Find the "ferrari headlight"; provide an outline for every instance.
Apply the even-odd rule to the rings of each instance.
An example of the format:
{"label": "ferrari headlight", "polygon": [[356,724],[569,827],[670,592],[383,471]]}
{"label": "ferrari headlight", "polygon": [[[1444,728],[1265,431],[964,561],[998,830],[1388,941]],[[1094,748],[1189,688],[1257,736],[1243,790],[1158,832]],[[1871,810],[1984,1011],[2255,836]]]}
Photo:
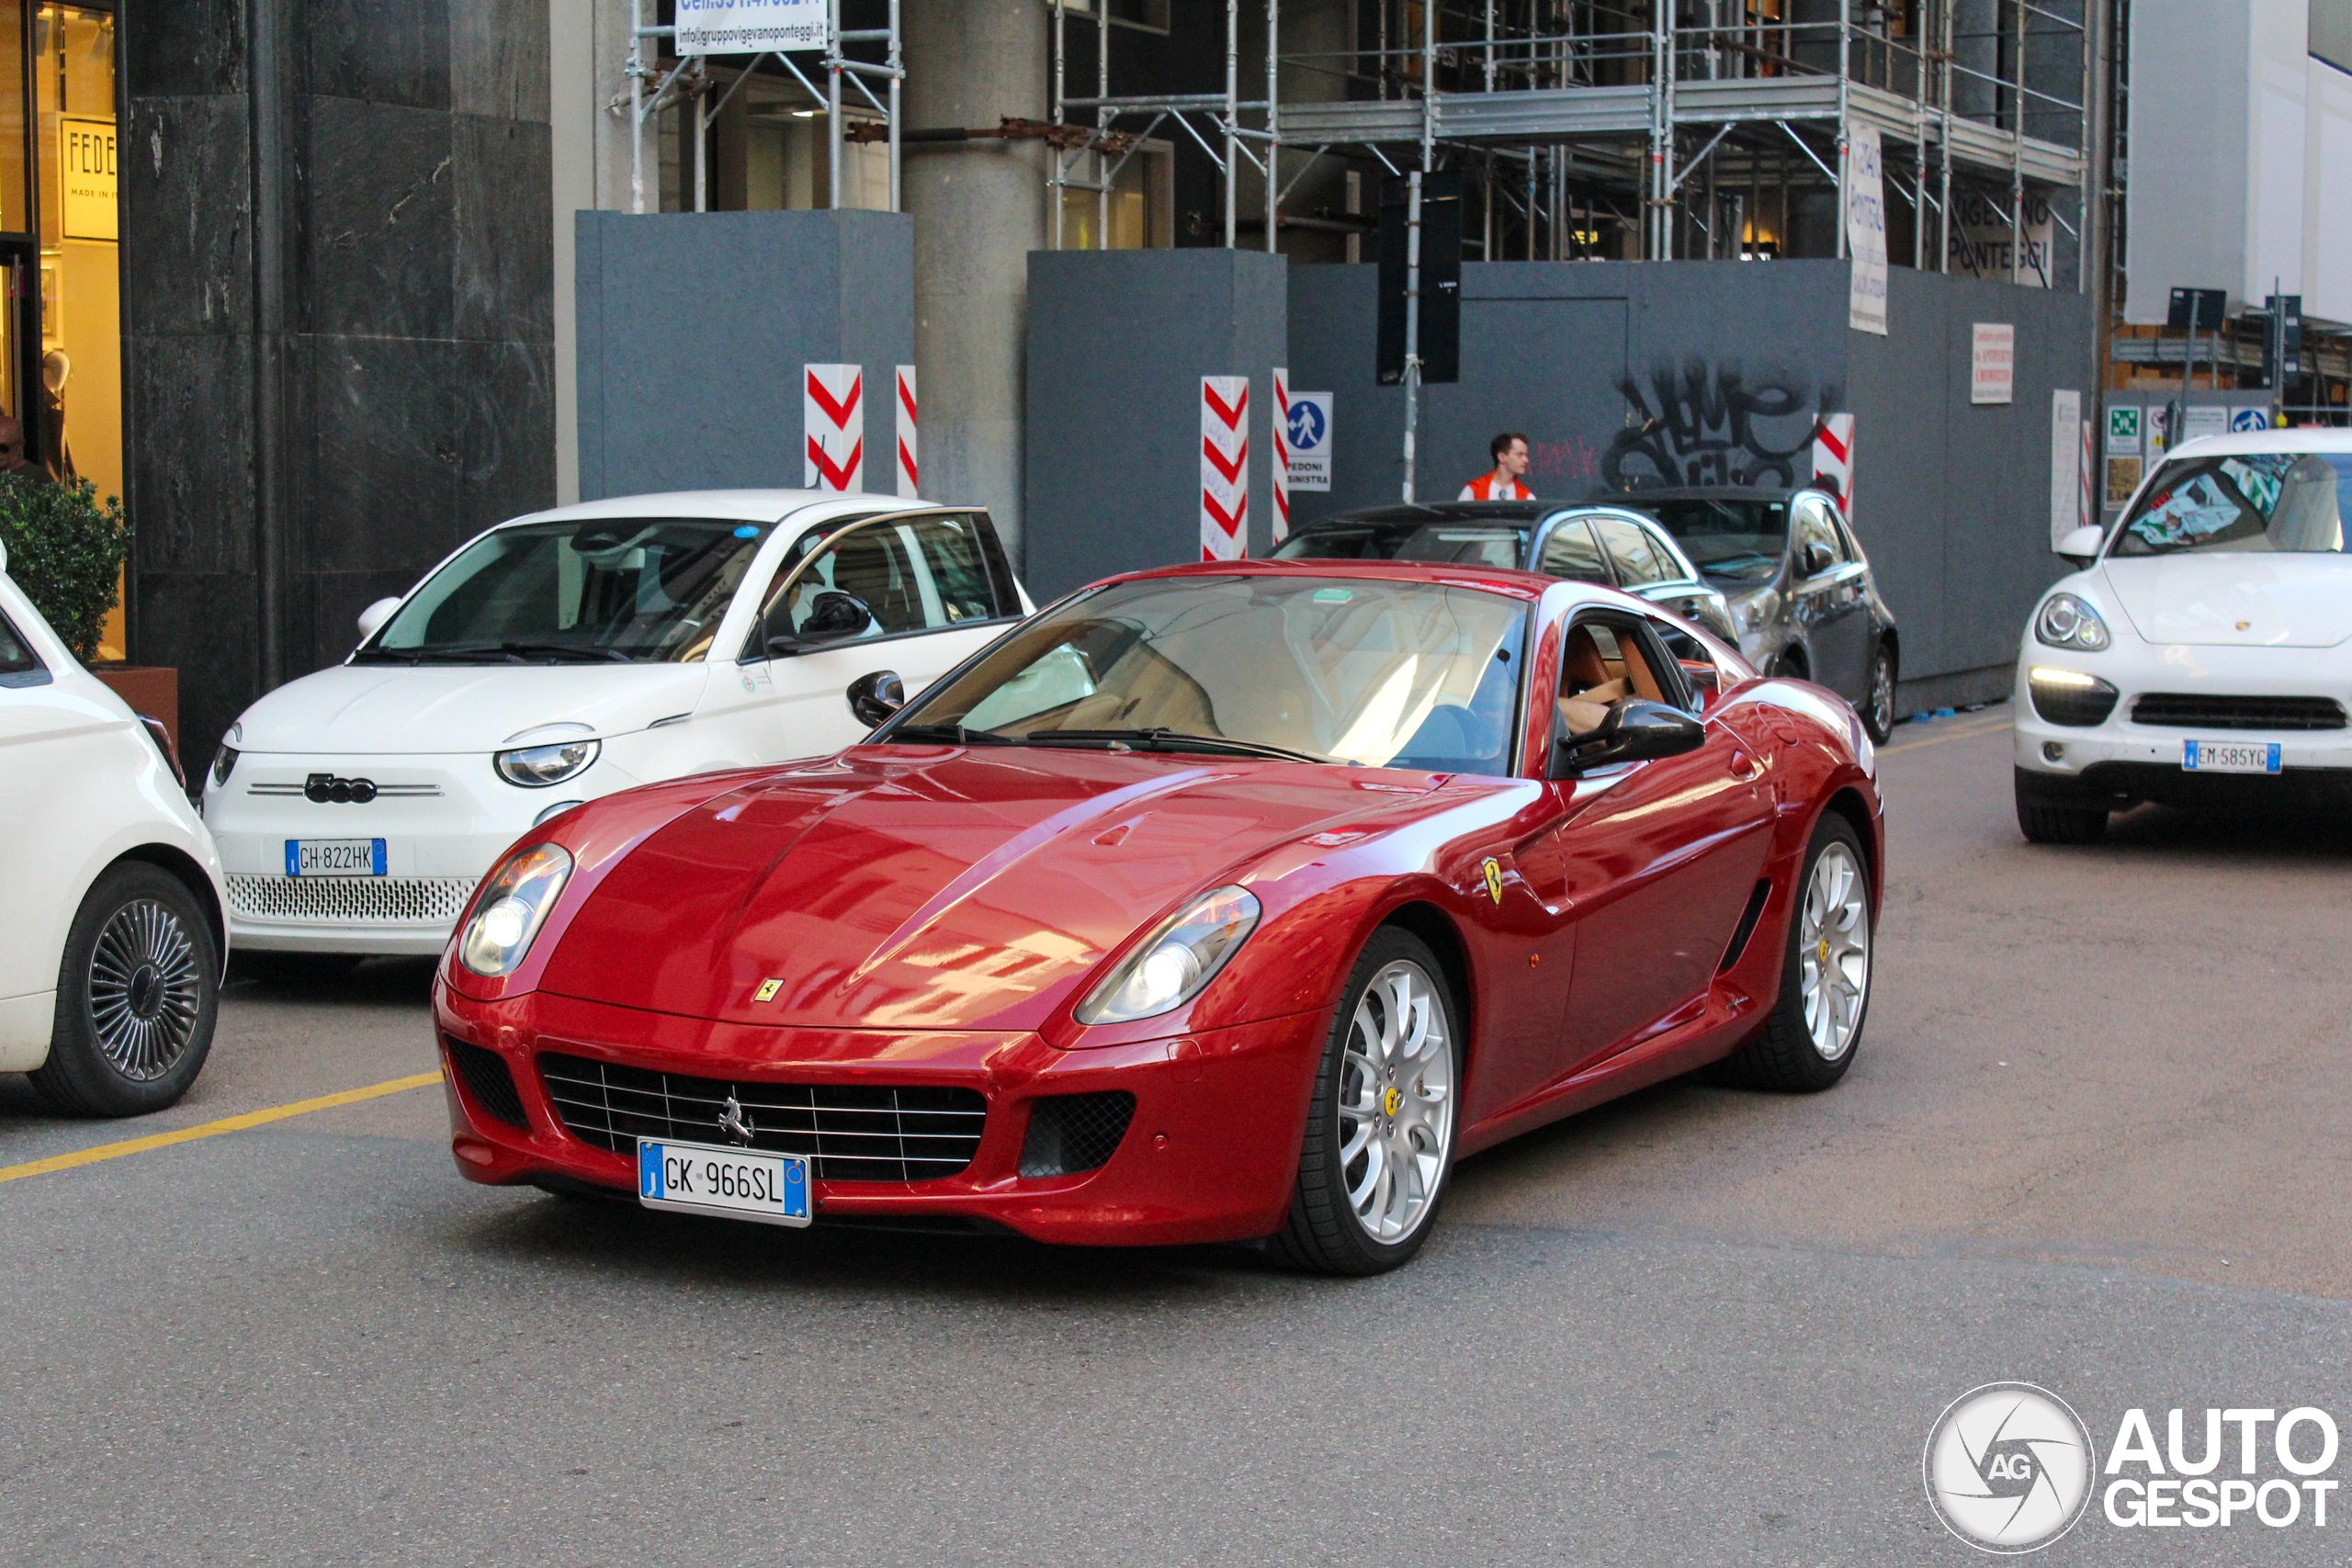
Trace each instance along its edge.
{"label": "ferrari headlight", "polygon": [[490,979],[510,975],[522,962],[573,867],[571,857],[559,846],[541,843],[511,857],[494,875],[479,898],[459,939],[458,959],[469,971]]}
{"label": "ferrari headlight", "polygon": [[580,773],[594,762],[602,750],[600,740],[582,739],[496,752],[493,761],[496,771],[506,782],[526,788],[550,787]]}
{"label": "ferrari headlight", "polygon": [[2109,631],[2096,609],[2085,600],[2070,593],[2055,593],[2043,604],[2035,618],[2036,639],[2046,646],[2097,652],[2108,649],[2111,640]]}
{"label": "ferrari headlight", "polygon": [[1126,1021],[1167,1012],[1191,999],[1207,985],[1254,928],[1261,913],[1260,902],[1245,888],[1227,886],[1202,895],[1161,927],[1088,997],[1077,1011],[1078,1021],[1088,1024]]}

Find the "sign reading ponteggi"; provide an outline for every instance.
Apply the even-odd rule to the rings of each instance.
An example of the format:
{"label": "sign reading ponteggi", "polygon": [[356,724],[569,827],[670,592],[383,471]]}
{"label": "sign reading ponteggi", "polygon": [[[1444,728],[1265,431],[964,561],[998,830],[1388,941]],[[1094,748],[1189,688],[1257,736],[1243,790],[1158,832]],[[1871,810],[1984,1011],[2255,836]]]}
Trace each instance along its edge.
{"label": "sign reading ponteggi", "polygon": [[827,0],[676,0],[674,47],[680,56],[708,53],[752,53],[813,50],[827,47]]}
{"label": "sign reading ponteggi", "polygon": [[118,132],[114,120],[60,117],[59,145],[62,231],[68,239],[119,240],[118,171]]}

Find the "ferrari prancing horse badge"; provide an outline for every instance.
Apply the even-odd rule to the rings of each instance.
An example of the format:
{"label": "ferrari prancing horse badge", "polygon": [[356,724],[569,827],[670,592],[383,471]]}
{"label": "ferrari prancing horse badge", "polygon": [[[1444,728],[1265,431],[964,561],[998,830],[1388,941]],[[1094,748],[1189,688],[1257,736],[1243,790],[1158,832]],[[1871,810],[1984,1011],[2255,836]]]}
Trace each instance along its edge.
{"label": "ferrari prancing horse badge", "polygon": [[1498,861],[1489,857],[1484,862],[1483,872],[1486,887],[1494,902],[1498,906],[1501,902],[1503,883],[1501,869]]}

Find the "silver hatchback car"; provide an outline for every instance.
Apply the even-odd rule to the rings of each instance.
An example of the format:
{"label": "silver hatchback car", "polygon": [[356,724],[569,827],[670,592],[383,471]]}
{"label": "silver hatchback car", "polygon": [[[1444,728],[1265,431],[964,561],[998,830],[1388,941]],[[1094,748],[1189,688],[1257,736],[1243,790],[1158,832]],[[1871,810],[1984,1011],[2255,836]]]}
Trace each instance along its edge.
{"label": "silver hatchback car", "polygon": [[1719,487],[1620,491],[1598,499],[1596,503],[1640,513],[1668,532],[1706,581],[1726,597],[1739,649],[1759,670],[1812,681],[1853,702],[1873,740],[1885,742],[1894,720],[1900,644],[1894,618],[1876,588],[1867,558],[1832,495],[1823,491]]}

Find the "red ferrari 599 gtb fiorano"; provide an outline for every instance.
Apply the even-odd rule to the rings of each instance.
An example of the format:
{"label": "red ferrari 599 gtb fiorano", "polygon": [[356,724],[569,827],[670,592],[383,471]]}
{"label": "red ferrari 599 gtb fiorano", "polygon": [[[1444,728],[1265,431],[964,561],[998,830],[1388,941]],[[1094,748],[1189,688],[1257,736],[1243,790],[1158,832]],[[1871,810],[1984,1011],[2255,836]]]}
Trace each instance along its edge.
{"label": "red ferrari 599 gtb fiorano", "polygon": [[1106,581],[1039,613],[906,705],[880,669],[849,693],[876,732],[833,758],[658,784],[599,799],[536,828],[481,886],[444,958],[435,991],[459,1170],[476,1181],[612,1190],[652,1206],[792,1224],[892,1219],[1096,1245],[1263,1239],[1298,1266],[1351,1274],[1396,1267],[1425,1240],[1455,1159],[1601,1100],[1716,1061],[1758,1086],[1819,1090],[1846,1073],[1865,1023],[1883,842],[1871,745],[1852,709],[1815,686],[1765,678],[1693,625],[1612,590],[1507,570],[1384,563],[1281,561],[1184,567]]}

